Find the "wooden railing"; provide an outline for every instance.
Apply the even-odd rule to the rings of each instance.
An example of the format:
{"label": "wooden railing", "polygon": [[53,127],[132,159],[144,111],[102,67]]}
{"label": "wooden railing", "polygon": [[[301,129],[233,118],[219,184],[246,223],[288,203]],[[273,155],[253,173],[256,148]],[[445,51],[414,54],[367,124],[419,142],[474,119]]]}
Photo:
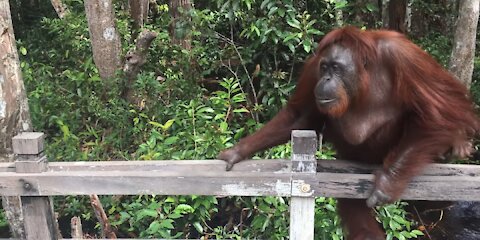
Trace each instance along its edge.
{"label": "wooden railing", "polygon": [[[175,195],[253,196],[280,196],[291,197],[290,206],[290,239],[313,239],[314,223],[314,198],[320,196],[342,198],[366,198],[372,186],[372,171],[379,166],[361,165],[339,160],[316,160],[317,138],[314,131],[292,131],[292,148],[293,152],[291,160],[248,160],[236,164],[232,171],[226,172],[224,162],[219,160],[147,161],[70,162],[56,162],[48,163],[43,155],[43,133],[23,133],[13,139],[14,152],[18,155],[15,163],[0,163],[0,195],[9,196],[21,196],[24,211],[26,234],[34,239],[56,239],[49,196],[62,195],[137,195],[142,194]],[[403,199],[430,200],[459,200],[480,201],[480,166],[449,164],[433,164],[420,176],[415,178],[402,196]]]}

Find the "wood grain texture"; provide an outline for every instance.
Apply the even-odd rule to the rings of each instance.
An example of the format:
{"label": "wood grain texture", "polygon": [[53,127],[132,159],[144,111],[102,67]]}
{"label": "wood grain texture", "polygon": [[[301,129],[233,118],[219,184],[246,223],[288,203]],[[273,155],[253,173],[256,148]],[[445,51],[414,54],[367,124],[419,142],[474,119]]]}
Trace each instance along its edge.
{"label": "wood grain texture", "polygon": [[[373,177],[372,172],[377,166],[360,165],[345,161],[336,160],[332,161],[322,160],[317,161],[318,165],[317,173],[312,174],[298,173],[290,173],[291,162],[287,160],[250,160],[239,163],[231,172],[225,172],[225,162],[220,160],[193,160],[175,161],[126,161],[104,162],[66,162],[48,163],[48,172],[40,173],[15,173],[14,163],[0,163],[0,195],[10,196],[15,195],[33,196],[44,195],[67,195],[112,194],[139,194],[146,193],[165,194],[236,195],[257,196],[261,194],[270,195],[291,196],[295,189],[291,182],[293,180],[310,184],[313,196],[322,196],[356,198],[365,198],[370,189]],[[407,199],[446,200],[463,200],[480,201],[480,166],[453,164],[433,164],[420,176],[414,179],[402,198]],[[290,187],[293,191],[286,191]]]}
{"label": "wood grain texture", "polygon": [[13,150],[15,154],[22,154],[31,155],[40,154],[44,149],[44,142],[45,134],[40,132],[22,132],[12,138],[12,140]]}
{"label": "wood grain texture", "polygon": [[[25,234],[27,239],[58,239],[56,228],[56,220],[53,211],[53,205],[51,199],[47,196],[36,197],[26,196],[21,196],[21,202],[24,220]],[[38,157],[38,155],[31,155],[29,159],[15,162],[16,170],[16,174],[40,174],[46,170],[47,162],[45,157]],[[43,147],[43,135],[31,135],[33,140],[32,141],[27,137],[19,137],[21,144],[22,152],[34,150],[39,146],[39,142],[40,140]],[[25,189],[31,189],[32,185],[28,182],[24,182],[22,187]]]}
{"label": "wood grain texture", "polygon": [[317,163],[315,158],[315,154],[317,149],[317,136],[315,132],[316,131],[294,130],[291,135],[292,149],[292,180],[290,208],[290,226],[289,231],[291,240],[303,240],[314,239],[314,228],[315,198],[313,197],[310,185],[302,180],[303,177],[308,176],[312,177],[316,175]]}
{"label": "wood grain texture", "polygon": [[150,194],[173,195],[226,195],[249,196],[290,196],[290,181],[291,175],[287,173],[268,173],[226,172],[223,168],[223,172],[217,172],[213,171],[203,172],[192,171],[188,173],[157,171],[98,171],[64,172],[24,173],[0,173],[0,195],[44,196],[61,195],[87,195],[91,194],[108,195],[124,194],[129,195]]}

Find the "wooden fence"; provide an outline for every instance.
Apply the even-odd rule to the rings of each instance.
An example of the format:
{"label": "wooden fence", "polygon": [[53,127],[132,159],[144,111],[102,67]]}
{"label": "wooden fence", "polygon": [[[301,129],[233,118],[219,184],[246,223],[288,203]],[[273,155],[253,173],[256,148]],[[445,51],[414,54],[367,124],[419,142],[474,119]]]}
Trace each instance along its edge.
{"label": "wooden fence", "polygon": [[[9,196],[21,196],[25,219],[26,235],[30,239],[56,239],[49,196],[62,195],[137,195],[142,194],[175,195],[253,196],[281,196],[290,197],[290,239],[306,240],[314,238],[314,198],[320,196],[342,198],[366,198],[372,186],[373,177],[372,172],[377,166],[360,165],[344,161],[316,160],[317,138],[314,131],[292,131],[292,148],[293,152],[291,160],[249,160],[236,164],[232,171],[225,172],[225,162],[218,160],[146,161],[71,162],[56,162],[48,163],[43,155],[43,133],[24,133],[13,138],[14,151],[17,155],[17,162],[0,164],[0,195]],[[415,200],[459,200],[480,201],[480,166],[449,164],[433,164],[423,174],[412,181],[401,198]]]}

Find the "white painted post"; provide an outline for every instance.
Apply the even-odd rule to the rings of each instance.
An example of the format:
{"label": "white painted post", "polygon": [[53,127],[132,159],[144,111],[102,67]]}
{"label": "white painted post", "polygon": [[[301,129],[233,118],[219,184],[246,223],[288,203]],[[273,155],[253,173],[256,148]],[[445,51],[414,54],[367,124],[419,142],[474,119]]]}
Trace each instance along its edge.
{"label": "white painted post", "polygon": [[[54,239],[52,240],[58,239],[55,226],[56,221],[54,216],[51,202],[49,197],[21,197],[22,210],[24,216],[25,232],[27,239]],[[43,156],[44,138],[44,134],[36,132],[24,132],[12,138],[13,149],[16,156],[15,166],[17,173],[40,173],[47,170],[47,161],[45,156]],[[39,190],[35,183],[27,181],[29,179],[23,179],[21,183],[25,192],[33,192]]]}
{"label": "white painted post", "polygon": [[[301,180],[292,178],[292,195],[290,205],[290,240],[314,240],[314,214],[315,200],[310,185]],[[292,133],[292,172],[308,174],[316,174],[316,169],[317,167],[315,154],[317,147],[317,139],[315,131],[295,130]]]}

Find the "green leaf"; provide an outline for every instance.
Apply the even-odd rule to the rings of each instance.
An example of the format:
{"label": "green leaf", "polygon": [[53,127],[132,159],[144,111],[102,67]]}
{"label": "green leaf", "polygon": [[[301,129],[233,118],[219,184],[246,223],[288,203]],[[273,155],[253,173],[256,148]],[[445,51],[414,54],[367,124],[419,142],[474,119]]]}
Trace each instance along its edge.
{"label": "green leaf", "polygon": [[199,223],[201,222],[194,222],[193,225],[195,228],[199,233],[203,233],[203,228],[201,224]]}
{"label": "green leaf", "polygon": [[190,213],[194,212],[194,210],[190,205],[184,204],[179,204],[175,209],[175,211],[182,213]]}
{"label": "green leaf", "polygon": [[291,40],[292,39],[296,38],[298,36],[295,34],[291,34],[287,35],[283,40],[283,43],[285,43]]}
{"label": "green leaf", "polygon": [[394,218],[393,219],[397,222],[401,224],[405,224],[406,222],[406,220],[400,216],[396,215],[392,217]]}
{"label": "green leaf", "polygon": [[331,235],[332,239],[333,240],[340,240],[339,236],[336,234],[334,233]]}
{"label": "green leaf", "polygon": [[295,19],[290,19],[292,20],[287,20],[287,24],[294,28],[296,28],[301,30],[300,23],[299,21]]}
{"label": "green leaf", "polygon": [[211,113],[216,112],[210,107],[201,107],[201,108],[197,110],[197,114],[200,113],[206,112]]}
{"label": "green leaf", "polygon": [[214,118],[214,120],[217,120],[225,118],[225,114],[221,113],[220,114],[216,114]]}
{"label": "green leaf", "polygon": [[270,8],[270,9],[267,15],[270,16],[274,14],[276,11],[277,13],[278,7],[274,7]]}
{"label": "green leaf", "polygon": [[402,228],[396,221],[392,220],[390,220],[389,223],[389,227],[393,230],[400,230]]}
{"label": "green leaf", "polygon": [[251,2],[249,1],[245,1],[245,3],[247,7],[248,10],[251,10]]}
{"label": "green leaf", "polygon": [[142,219],[148,216],[148,217],[157,218],[158,216],[158,212],[156,210],[152,209],[143,209],[139,211],[137,215],[137,221]]}
{"label": "green leaf", "polygon": [[222,132],[226,132],[228,128],[228,123],[226,122],[221,122],[220,125],[220,129]]}
{"label": "green leaf", "polygon": [[160,224],[161,227],[165,229],[174,229],[173,222],[175,222],[171,219],[164,219],[166,220],[162,220]]}
{"label": "green leaf", "polygon": [[424,234],[422,231],[418,230],[414,229],[416,230],[413,230],[410,232],[416,235],[423,236]]}
{"label": "green leaf", "polygon": [[153,121],[149,121],[148,123],[156,127],[160,127],[162,128],[165,127],[161,124],[157,122]]}
{"label": "green leaf", "polygon": [[336,1],[334,9],[341,9],[346,7],[347,5],[347,1]]}
{"label": "green leaf", "polygon": [[169,213],[168,218],[174,219],[177,219],[183,216],[182,214],[176,213],[175,212],[170,214]]}
{"label": "green leaf", "polygon": [[332,212],[334,212],[335,211],[335,207],[330,204],[326,204],[325,207],[326,209]]}
{"label": "green leaf", "polygon": [[393,236],[390,232],[389,234],[387,234],[386,240],[393,240]]}
{"label": "green leaf", "polygon": [[261,3],[260,8],[260,9],[264,9],[266,5],[271,1],[269,0],[265,0]]}
{"label": "green leaf", "polygon": [[265,232],[266,228],[270,225],[270,215],[269,215],[264,222],[262,226],[262,232]]}
{"label": "green leaf", "polygon": [[324,35],[324,34],[323,32],[316,29],[315,29],[311,28],[313,29],[309,29],[308,28],[307,33],[314,35]]}
{"label": "green leaf", "polygon": [[376,6],[375,5],[371,3],[367,3],[366,5],[366,9],[370,12],[372,12],[376,10]]}
{"label": "green leaf", "polygon": [[311,48],[311,44],[308,42],[304,42],[303,46],[306,53],[310,53]]}
{"label": "green leaf", "polygon": [[168,239],[172,239],[172,237],[170,233],[168,233],[170,232],[164,229],[160,229],[158,232],[162,238]]}
{"label": "green leaf", "polygon": [[164,131],[170,128],[174,122],[175,120],[176,119],[171,119],[166,122],[165,123],[162,127],[162,128]]}
{"label": "green leaf", "polygon": [[410,233],[406,231],[403,231],[399,233],[404,236],[404,237],[408,239],[411,238],[412,238],[412,234],[410,234]]}
{"label": "green leaf", "polygon": [[26,48],[22,46],[21,48],[20,46],[20,50],[21,54],[25,56],[27,53],[27,49]]}
{"label": "green leaf", "polygon": [[287,46],[293,54],[294,52],[295,54],[295,50],[296,50],[294,45],[290,43],[288,44],[287,45]]}
{"label": "green leaf", "polygon": [[235,113],[248,113],[249,111],[245,108],[239,108],[241,109],[236,109],[232,111]]}
{"label": "green leaf", "polygon": [[[260,31],[257,26],[256,26],[252,23],[251,27],[250,25],[251,32],[255,32],[257,36],[260,36]],[[225,88],[229,89],[226,87],[225,87]]]}
{"label": "green leaf", "polygon": [[165,145],[169,145],[173,144],[177,142],[179,138],[178,136],[170,136],[172,137],[167,137],[169,138],[165,139],[164,143]]}
{"label": "green leaf", "polygon": [[157,221],[153,221],[149,226],[147,230],[148,233],[152,234],[156,233],[160,230],[161,226],[159,222]]}

